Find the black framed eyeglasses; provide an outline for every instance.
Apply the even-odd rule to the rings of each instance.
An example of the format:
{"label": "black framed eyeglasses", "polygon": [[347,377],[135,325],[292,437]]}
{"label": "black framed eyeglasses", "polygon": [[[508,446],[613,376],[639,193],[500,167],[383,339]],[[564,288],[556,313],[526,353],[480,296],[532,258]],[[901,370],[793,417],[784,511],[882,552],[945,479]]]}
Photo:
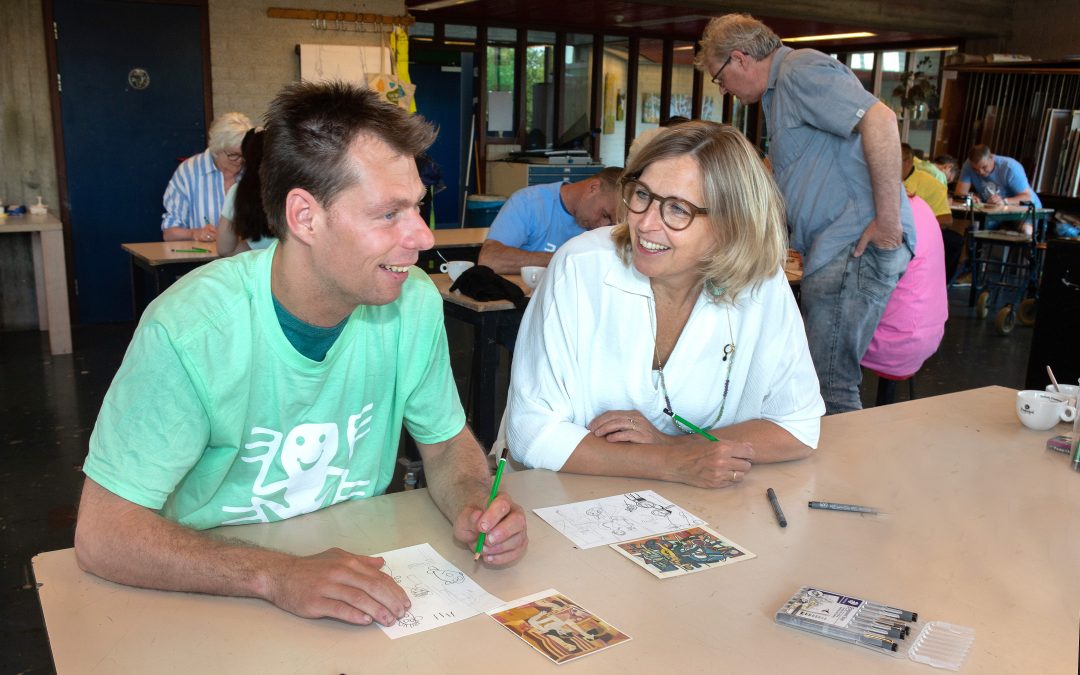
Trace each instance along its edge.
{"label": "black framed eyeglasses", "polygon": [[711,83],[717,86],[723,86],[722,83],[721,77],[724,70],[730,63],[732,59],[732,55],[729,55],[719,70],[713,75],[711,79]]}
{"label": "black framed eyeglasses", "polygon": [[661,218],[665,225],[675,231],[686,229],[693,221],[696,215],[708,215],[708,209],[697,206],[682,198],[670,196],[660,196],[652,193],[646,185],[636,179],[629,179],[624,182],[622,190],[622,200],[631,213],[642,214],[646,212],[654,200],[658,202]]}

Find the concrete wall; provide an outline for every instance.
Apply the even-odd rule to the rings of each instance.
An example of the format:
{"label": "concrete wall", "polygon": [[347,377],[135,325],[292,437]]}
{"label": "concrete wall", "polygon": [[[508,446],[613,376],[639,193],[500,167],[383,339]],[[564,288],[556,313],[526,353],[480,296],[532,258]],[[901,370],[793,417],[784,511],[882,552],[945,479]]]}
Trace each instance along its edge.
{"label": "concrete wall", "polygon": [[[373,33],[314,29],[309,21],[268,18],[265,12],[270,4],[264,0],[209,0],[213,101],[214,113],[240,111],[248,115],[254,123],[259,124],[268,104],[282,85],[299,78],[299,60],[294,48],[299,43],[368,45],[378,45],[381,38]],[[360,3],[328,3],[324,0],[290,0],[276,5],[302,9],[345,9],[366,13],[397,16],[406,14],[403,0],[366,0]]]}
{"label": "concrete wall", "polygon": [[47,204],[56,205],[58,197],[51,124],[50,93],[43,35],[43,20],[40,0],[4,0],[0,5],[0,44],[4,44],[4,55],[0,62],[0,178],[0,198],[7,204],[30,204],[41,194]]}
{"label": "concrete wall", "polygon": [[[46,203],[55,206],[58,202],[57,182],[52,135],[48,72],[46,64],[42,11],[40,0],[3,0],[0,4],[0,44],[5,52],[0,61],[0,199],[5,204],[32,204],[40,194]],[[32,328],[37,326],[30,238],[29,234],[6,234],[0,238],[0,328]]]}

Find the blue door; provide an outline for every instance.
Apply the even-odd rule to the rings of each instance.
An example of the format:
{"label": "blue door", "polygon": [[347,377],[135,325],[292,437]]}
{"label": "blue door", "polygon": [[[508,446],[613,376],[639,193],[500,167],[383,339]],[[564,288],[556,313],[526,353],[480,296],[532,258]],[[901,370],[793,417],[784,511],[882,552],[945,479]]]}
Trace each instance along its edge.
{"label": "blue door", "polygon": [[[436,196],[434,202],[437,227],[461,227],[461,197],[467,184],[462,178],[475,176],[477,158],[474,153],[472,171],[466,175],[471,108],[473,96],[472,54],[462,54],[462,65],[454,67],[428,63],[410,63],[409,70],[411,81],[417,86],[416,95],[417,112],[439,127],[439,135],[428,153],[440,167],[446,189]],[[475,180],[471,180],[471,191],[475,191]]]}
{"label": "blue door", "polygon": [[180,159],[205,150],[205,124],[202,17],[206,6],[158,4],[117,0],[54,0],[66,179],[72,235],[79,321],[85,323],[123,321],[133,319],[128,256],[119,248],[123,242],[161,241],[162,194]]}

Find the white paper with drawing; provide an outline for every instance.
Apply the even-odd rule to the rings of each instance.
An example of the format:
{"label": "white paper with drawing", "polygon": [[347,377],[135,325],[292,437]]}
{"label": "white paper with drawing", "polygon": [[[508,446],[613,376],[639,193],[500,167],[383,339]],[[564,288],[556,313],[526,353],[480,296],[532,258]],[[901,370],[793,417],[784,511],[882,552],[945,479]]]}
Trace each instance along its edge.
{"label": "white paper with drawing", "polygon": [[380,628],[392,639],[425,631],[481,614],[504,602],[500,599],[488,593],[460,570],[442,557],[429,544],[425,543],[375,555],[384,559],[385,564],[382,571],[392,577],[406,592],[411,602],[411,609],[393,625]]}
{"label": "white paper with drawing", "polygon": [[654,491],[649,490],[534,510],[536,514],[570,539],[580,548],[585,549],[682,529],[693,526],[705,524],[703,520],[664,499]]}

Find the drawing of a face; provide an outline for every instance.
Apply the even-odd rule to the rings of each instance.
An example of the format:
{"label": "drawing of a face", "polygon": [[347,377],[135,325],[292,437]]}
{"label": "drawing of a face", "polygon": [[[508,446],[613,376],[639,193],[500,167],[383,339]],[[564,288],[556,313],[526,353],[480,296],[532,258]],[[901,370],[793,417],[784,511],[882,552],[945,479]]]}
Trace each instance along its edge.
{"label": "drawing of a face", "polygon": [[463,582],[465,577],[461,572],[454,570],[443,570],[433,566],[428,568],[428,572],[448,585],[451,584],[455,584]]}
{"label": "drawing of a face", "polygon": [[315,469],[325,469],[333,458],[338,445],[338,426],[332,423],[302,424],[295,427],[285,439],[280,455],[283,468],[291,478],[301,476]]}

